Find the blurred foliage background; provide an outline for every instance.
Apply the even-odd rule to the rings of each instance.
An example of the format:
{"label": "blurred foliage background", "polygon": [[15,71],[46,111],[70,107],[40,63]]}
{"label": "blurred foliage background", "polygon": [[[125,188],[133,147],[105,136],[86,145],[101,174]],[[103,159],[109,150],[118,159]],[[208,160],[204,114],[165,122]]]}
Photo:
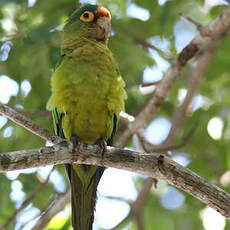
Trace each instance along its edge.
{"label": "blurred foliage background", "polygon": [[[190,22],[180,17],[178,13],[182,13],[205,25],[228,7],[225,1],[215,0],[157,0],[102,0],[96,2],[109,8],[113,16],[112,21],[113,29],[109,45],[119,64],[121,73],[127,84],[128,99],[126,105],[126,112],[134,116],[141,110],[154,91],[154,87],[140,87],[141,84],[160,80],[170,64],[171,60],[167,54],[175,56],[189,43],[196,33],[196,27]],[[54,67],[59,58],[60,34],[61,27],[67,18],[79,5],[79,1],[69,0],[0,0],[0,102],[6,103],[24,113],[43,127],[48,127],[52,130],[51,116],[46,111],[46,103],[50,93],[50,78]],[[177,142],[197,123],[197,128],[187,144],[180,149],[171,152],[172,158],[187,166],[210,181],[230,192],[230,98],[229,94],[230,86],[230,58],[229,54],[230,46],[230,40],[228,36],[220,46],[207,71],[204,80],[200,83],[199,92],[194,98],[188,118],[180,131],[181,135]],[[153,188],[142,211],[142,216],[144,220],[145,230],[163,229],[176,230],[225,230],[230,229],[230,224],[214,211],[210,209],[194,198],[160,181],[157,188]],[[128,200],[134,200],[144,181],[145,177],[117,170],[107,169],[99,189],[100,194],[98,204],[95,225],[95,229],[102,229],[111,228],[120,222],[127,214],[129,210]],[[0,174],[0,226],[4,225],[16,210],[22,205],[23,201],[45,181],[52,167],[48,167]],[[54,198],[58,194],[66,192],[68,188],[68,182],[62,166],[53,168],[48,183],[43,189],[36,194],[27,207],[17,214],[15,218],[7,226],[7,230],[18,229],[25,230],[31,229],[40,214]],[[154,144],[159,144],[166,138],[170,128],[172,117],[186,94],[187,82],[192,65],[188,65],[175,83],[164,105],[145,130],[145,137]],[[0,115],[0,152],[28,149],[44,146],[44,141],[13,123]],[[49,230],[58,229],[71,229],[69,217],[70,207],[66,206],[65,210],[54,217],[45,229]],[[121,228],[132,230],[138,228],[132,219]],[[161,52],[149,48],[146,43],[160,48]],[[129,147],[137,148],[135,137]],[[111,200],[106,196],[115,196]]]}

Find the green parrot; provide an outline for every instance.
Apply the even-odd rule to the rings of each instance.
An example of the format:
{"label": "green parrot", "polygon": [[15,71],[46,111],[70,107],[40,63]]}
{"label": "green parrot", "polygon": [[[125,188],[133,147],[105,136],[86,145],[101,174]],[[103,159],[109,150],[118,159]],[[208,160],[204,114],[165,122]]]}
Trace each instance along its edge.
{"label": "green parrot", "polygon": [[[87,4],[74,12],[69,18],[63,29],[61,47],[61,58],[56,67],[51,79],[51,96],[48,101],[47,108],[52,111],[55,130],[55,134],[64,138],[89,144],[97,144],[104,147],[103,143],[111,144],[114,133],[116,129],[119,113],[124,110],[124,105],[126,94],[124,88],[125,84],[119,73],[117,64],[112,54],[107,45],[110,29],[111,14],[106,8],[96,5]],[[96,199],[97,187],[104,170],[102,167],[75,164],[66,165],[67,171],[71,186],[72,224],[74,230],[91,230],[94,218],[94,212]]]}

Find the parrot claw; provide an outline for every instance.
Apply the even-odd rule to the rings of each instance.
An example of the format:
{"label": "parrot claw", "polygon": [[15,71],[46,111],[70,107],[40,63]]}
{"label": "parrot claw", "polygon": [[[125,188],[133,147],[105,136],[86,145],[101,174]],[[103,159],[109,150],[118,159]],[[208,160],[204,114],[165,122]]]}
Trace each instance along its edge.
{"label": "parrot claw", "polygon": [[74,149],[76,149],[79,143],[78,137],[76,136],[72,136],[70,139],[71,143],[72,142]]}
{"label": "parrot claw", "polygon": [[99,139],[96,143],[100,148],[100,153],[103,159],[105,153],[107,149],[107,144],[105,140],[101,139]]}

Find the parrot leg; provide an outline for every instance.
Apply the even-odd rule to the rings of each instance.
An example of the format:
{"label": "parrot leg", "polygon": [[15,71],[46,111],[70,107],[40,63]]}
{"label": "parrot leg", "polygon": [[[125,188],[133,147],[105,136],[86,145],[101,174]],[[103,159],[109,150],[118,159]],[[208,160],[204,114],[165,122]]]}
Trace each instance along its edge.
{"label": "parrot leg", "polygon": [[96,144],[99,146],[101,151],[100,152],[102,158],[103,158],[105,153],[107,149],[107,143],[104,139],[101,139],[97,140]]}

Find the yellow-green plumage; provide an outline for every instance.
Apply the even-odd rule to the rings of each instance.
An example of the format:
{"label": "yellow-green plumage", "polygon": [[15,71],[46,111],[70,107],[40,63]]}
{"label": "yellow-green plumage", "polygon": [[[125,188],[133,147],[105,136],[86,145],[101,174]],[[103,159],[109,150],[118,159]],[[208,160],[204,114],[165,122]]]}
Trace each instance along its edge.
{"label": "yellow-green plumage", "polygon": [[85,44],[76,49],[71,53],[64,57],[61,63],[53,74],[51,83],[52,91],[52,95],[48,103],[48,108],[51,109],[56,108],[59,113],[65,114],[63,122],[63,129],[66,138],[70,138],[73,134],[77,136],[81,142],[92,144],[101,138],[107,140],[110,138],[113,130],[113,119],[114,113],[118,118],[120,111],[124,110],[124,98],[125,94],[123,89],[124,85],[122,78],[118,75],[116,63],[109,49],[103,44],[96,42],[86,42]]}
{"label": "yellow-green plumage", "polygon": [[[53,111],[53,117],[56,134],[64,138],[70,139],[74,138],[81,142],[91,144],[96,144],[103,140],[110,144],[116,128],[116,123],[119,117],[119,113],[124,110],[124,102],[126,95],[124,88],[124,83],[120,75],[115,61],[112,54],[107,46],[106,28],[110,14],[105,8],[94,5],[87,5],[74,12],[68,21],[64,29],[61,49],[62,53],[62,57],[56,68],[51,80],[51,88],[52,94],[47,104],[47,108]],[[90,166],[73,164],[71,165],[66,165],[68,175],[70,180],[71,188],[72,222],[74,230],[91,230],[93,222],[97,186],[104,170],[103,167]],[[88,14],[94,14],[95,18],[89,22],[80,20],[85,11]]]}

